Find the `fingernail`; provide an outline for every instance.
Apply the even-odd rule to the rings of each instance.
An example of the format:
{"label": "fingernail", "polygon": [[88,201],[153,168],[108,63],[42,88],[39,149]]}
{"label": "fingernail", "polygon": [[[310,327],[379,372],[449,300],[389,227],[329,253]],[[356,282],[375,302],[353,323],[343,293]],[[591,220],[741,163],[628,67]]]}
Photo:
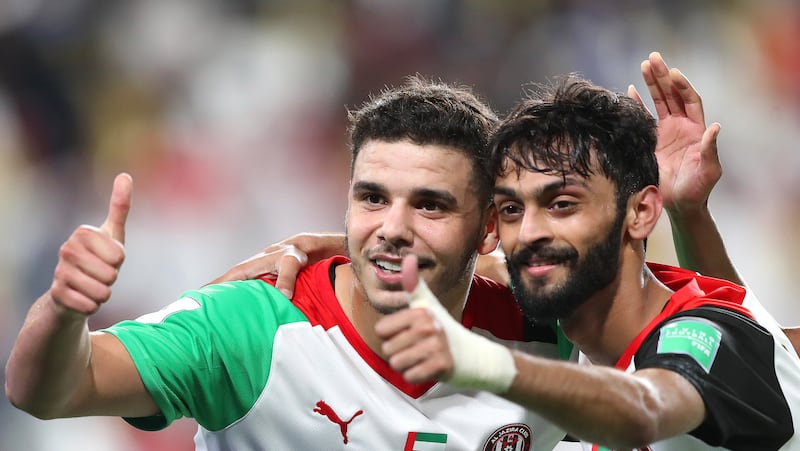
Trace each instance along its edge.
{"label": "fingernail", "polygon": [[284,289],[280,289],[281,293],[289,299],[292,299],[293,293],[292,291]]}

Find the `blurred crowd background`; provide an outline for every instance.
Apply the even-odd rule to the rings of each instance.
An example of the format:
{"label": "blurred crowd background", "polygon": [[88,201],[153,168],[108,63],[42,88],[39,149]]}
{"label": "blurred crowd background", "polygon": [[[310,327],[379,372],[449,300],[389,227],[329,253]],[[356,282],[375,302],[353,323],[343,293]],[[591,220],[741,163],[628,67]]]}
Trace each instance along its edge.
{"label": "blurred crowd background", "polygon": [[[526,85],[574,70],[603,85],[623,92],[630,83],[646,94],[638,66],[651,50],[660,50],[669,64],[681,68],[703,95],[707,122],[721,121],[720,151],[725,173],[710,202],[735,263],[766,306],[785,324],[800,324],[800,279],[794,273],[800,254],[800,4],[796,0],[728,1],[588,0],[225,0],[0,0],[0,233],[0,363],[4,363],[29,305],[49,286],[60,245],[79,223],[100,224],[105,216],[113,176],[122,170],[133,174],[136,193],[127,231],[127,258],[112,299],[91,322],[94,328],[152,311],[178,298],[183,290],[199,286],[270,243],[300,231],[343,231],[349,159],[345,133],[347,108],[357,106],[369,95],[414,73],[471,85],[502,114],[520,97]],[[195,425],[186,419],[159,433],[141,433],[115,418],[38,421],[12,408],[4,396],[0,404],[0,450],[190,450]],[[668,226],[663,222],[650,246],[650,260],[675,263]]]}

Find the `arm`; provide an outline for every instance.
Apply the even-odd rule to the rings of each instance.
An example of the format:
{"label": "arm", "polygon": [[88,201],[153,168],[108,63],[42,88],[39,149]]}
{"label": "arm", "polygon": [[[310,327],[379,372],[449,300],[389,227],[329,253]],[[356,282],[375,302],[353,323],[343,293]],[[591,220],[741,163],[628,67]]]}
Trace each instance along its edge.
{"label": "arm", "polygon": [[80,226],[61,248],[51,288],[34,303],[16,340],[6,367],[6,396],[16,406],[40,418],[50,418],[89,415],[143,416],[158,413],[158,408],[146,390],[128,353],[117,339],[107,334],[90,334],[87,321],[111,295],[111,289],[124,258],[124,228],[131,201],[132,181],[126,173],[115,178],[108,215],[102,227]]}
{"label": "arm", "polygon": [[345,235],[336,233],[300,233],[274,244],[268,246],[261,252],[236,265],[208,284],[212,284],[230,281],[254,279],[263,276],[277,279],[275,286],[288,298],[292,298],[297,275],[302,268],[310,263],[314,263],[329,257],[346,254]]}
{"label": "arm", "polygon": [[561,427],[570,434],[583,440],[619,449],[636,449],[670,437],[687,433],[701,424],[705,415],[703,400],[692,384],[676,373],[661,369],[648,369],[629,374],[614,368],[578,364],[540,358],[515,351],[513,353],[519,374],[504,397],[539,413]]}
{"label": "arm", "polygon": [[[309,263],[314,263],[329,257],[346,254],[345,239],[344,234],[332,233],[300,233],[281,241],[268,246],[261,252],[234,266],[218,277],[213,280],[208,284],[220,283],[230,281],[255,279],[264,275],[277,279],[275,286],[291,299],[297,275],[300,270]],[[491,253],[478,256],[476,273],[502,284],[508,286],[509,278],[503,253],[499,249]]]}
{"label": "arm", "polygon": [[[739,284],[744,284],[729,257],[708,206],[709,195],[721,176],[722,170],[718,156],[716,140],[721,126],[715,122],[706,128],[701,97],[688,80],[677,68],[669,69],[659,53],[653,51],[641,66],[642,74],[654,103],[658,125],[658,141],[656,151],[660,173],[660,188],[671,224],[676,251],[681,266],[712,276],[729,280]],[[634,87],[629,86],[629,95],[641,102],[641,98]]]}
{"label": "arm", "polygon": [[411,292],[410,307],[424,307],[406,309],[384,318],[376,326],[376,331],[383,340],[382,349],[392,367],[401,372],[409,382],[417,383],[435,379],[466,388],[488,390],[535,411],[557,424],[575,437],[613,447],[635,448],[695,429],[704,420],[705,410],[703,400],[693,385],[680,375],[663,369],[647,369],[628,374],[613,368],[580,365],[537,357],[514,351],[467,330],[451,317],[422,282],[416,285],[416,264],[407,264],[411,257],[404,260],[403,271],[407,290]]}
{"label": "arm", "polygon": [[476,266],[475,273],[499,283],[505,286],[509,286],[510,278],[505,260],[505,255],[499,246],[498,248],[491,252],[492,253],[478,255]]}
{"label": "arm", "polygon": [[[660,172],[660,187],[671,226],[677,257],[681,266],[710,276],[725,279],[741,285],[746,285],[730,259],[716,224],[708,207],[708,199],[713,188],[722,176],[722,168],[718,156],[716,140],[721,126],[716,122],[705,128],[702,99],[686,77],[676,68],[669,69],[660,54],[653,52],[641,65],[642,74],[654,103],[658,120],[658,142],[656,151]],[[796,350],[800,351],[800,327],[783,328]],[[641,98],[634,87],[630,85],[628,95],[642,102]]]}

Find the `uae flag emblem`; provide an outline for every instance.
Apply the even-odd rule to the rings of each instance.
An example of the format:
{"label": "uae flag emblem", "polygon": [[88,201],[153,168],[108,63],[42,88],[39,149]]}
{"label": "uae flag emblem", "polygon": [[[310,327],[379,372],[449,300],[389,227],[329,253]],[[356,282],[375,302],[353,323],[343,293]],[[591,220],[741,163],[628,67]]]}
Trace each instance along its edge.
{"label": "uae flag emblem", "polygon": [[438,433],[409,432],[405,446],[403,451],[441,451],[445,450],[447,439],[447,435]]}

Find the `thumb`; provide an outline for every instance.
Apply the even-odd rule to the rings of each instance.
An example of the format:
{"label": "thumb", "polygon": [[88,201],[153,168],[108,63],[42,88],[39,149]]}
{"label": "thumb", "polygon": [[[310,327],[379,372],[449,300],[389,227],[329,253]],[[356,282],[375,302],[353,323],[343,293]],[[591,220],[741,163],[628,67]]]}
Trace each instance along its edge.
{"label": "thumb", "polygon": [[718,154],[717,139],[721,130],[721,126],[717,121],[708,127],[703,134],[701,142],[701,158],[704,160],[713,162],[718,160]]}
{"label": "thumb", "polygon": [[403,258],[401,269],[403,287],[405,291],[410,293],[414,291],[419,281],[418,268],[418,259],[416,255],[410,254]]}
{"label": "thumb", "polygon": [[404,290],[409,294],[409,307],[413,308],[417,307],[428,308],[440,322],[444,318],[451,318],[449,313],[441,304],[437,297],[431,291],[423,279],[419,279],[418,266],[418,259],[416,255],[407,255],[402,262],[402,282]]}
{"label": "thumb", "polygon": [[133,184],[132,177],[126,173],[122,173],[117,175],[114,181],[109,206],[108,214],[100,229],[116,240],[123,244],[125,240],[125,224],[131,207],[132,199]]}

